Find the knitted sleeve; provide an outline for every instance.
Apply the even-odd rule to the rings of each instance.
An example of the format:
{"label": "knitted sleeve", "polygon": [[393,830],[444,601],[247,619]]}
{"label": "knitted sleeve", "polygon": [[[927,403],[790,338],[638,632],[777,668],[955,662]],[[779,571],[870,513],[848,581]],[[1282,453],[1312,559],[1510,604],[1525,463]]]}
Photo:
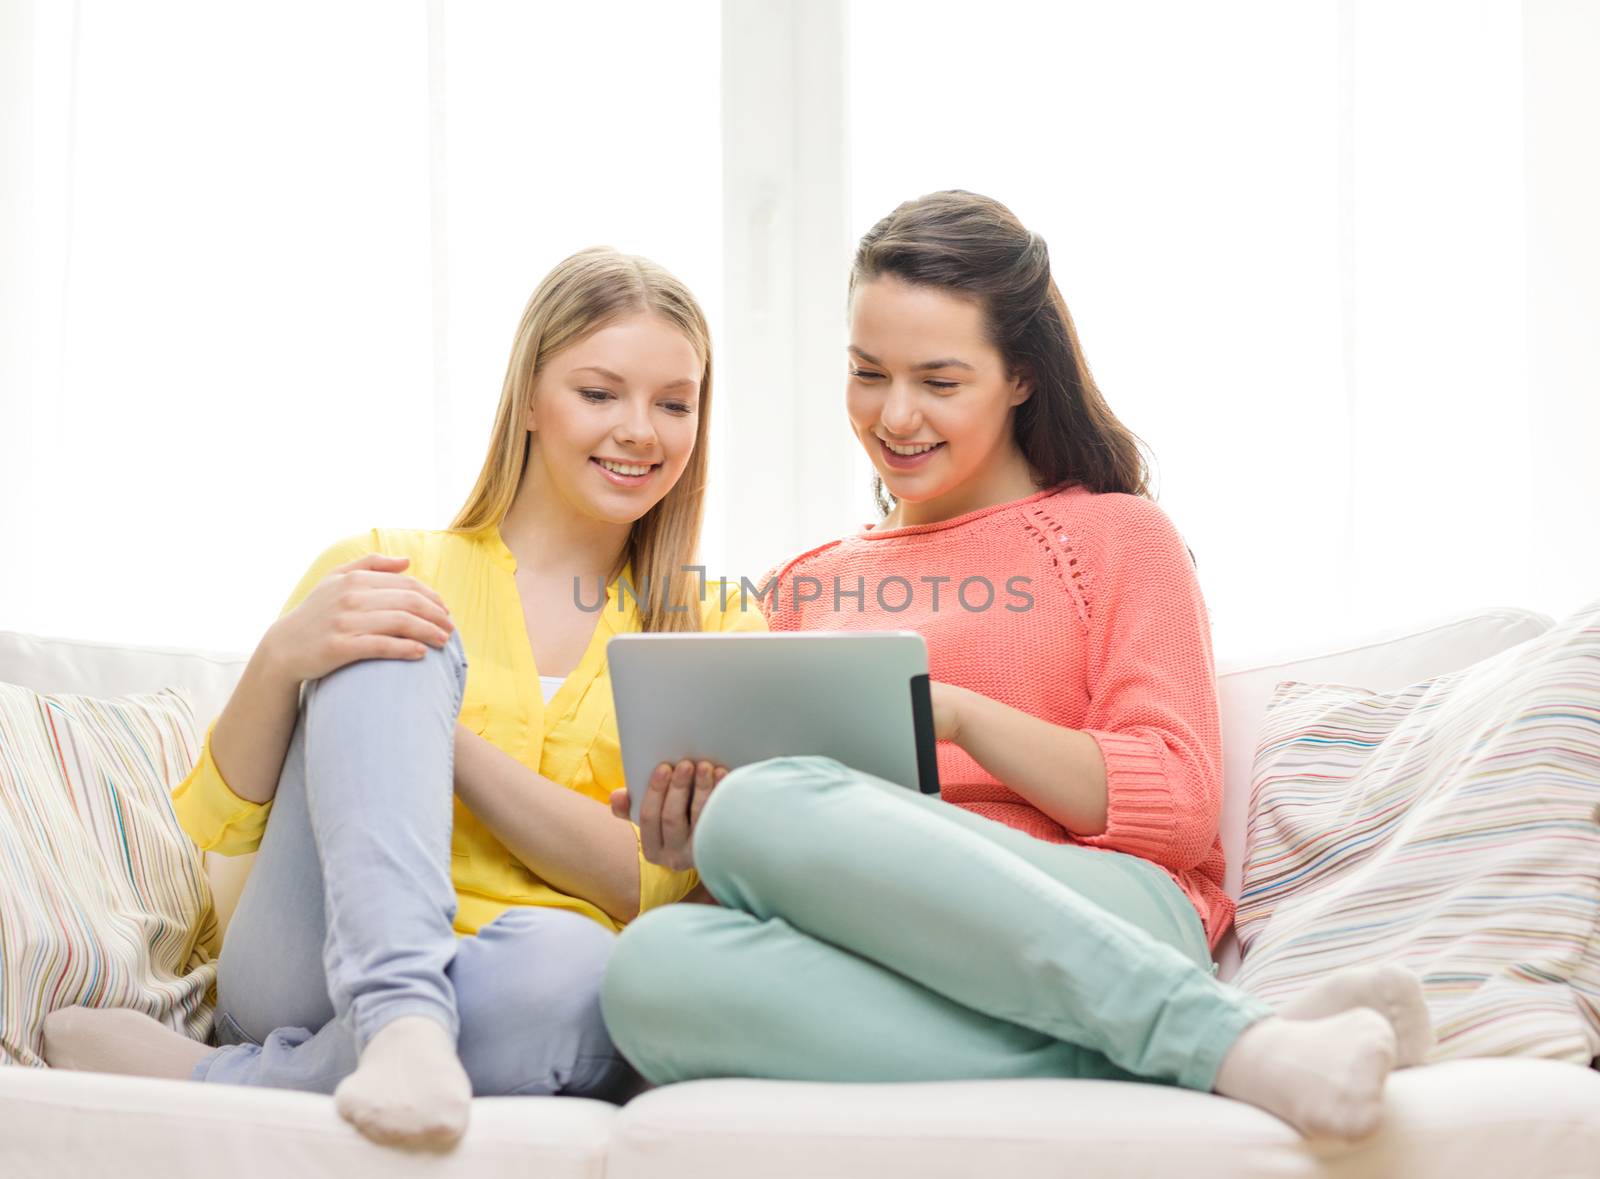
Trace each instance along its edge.
{"label": "knitted sleeve", "polygon": [[1220,723],[1208,617],[1190,555],[1164,511],[1148,500],[1118,495],[1103,519],[1104,534],[1094,539],[1086,667],[1090,701],[1082,728],[1096,740],[1105,762],[1108,798],[1108,830],[1080,842],[1135,854],[1178,872],[1194,869],[1210,854],[1220,822],[1222,774]]}

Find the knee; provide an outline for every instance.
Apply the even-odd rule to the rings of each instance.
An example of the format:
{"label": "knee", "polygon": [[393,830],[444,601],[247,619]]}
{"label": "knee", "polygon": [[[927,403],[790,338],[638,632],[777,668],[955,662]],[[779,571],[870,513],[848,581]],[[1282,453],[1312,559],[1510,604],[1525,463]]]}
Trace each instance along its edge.
{"label": "knee", "polygon": [[459,631],[452,631],[445,645],[439,649],[426,644],[422,659],[368,658],[335,669],[308,685],[307,707],[345,699],[373,701],[380,700],[386,710],[407,701],[436,699],[450,702],[458,713],[465,685],[467,662]]}
{"label": "knee", "polygon": [[768,759],[732,770],[715,789],[700,816],[693,835],[696,869],[715,893],[718,880],[756,865],[771,865],[774,859],[797,851],[805,846],[805,830],[820,792],[848,777],[850,771],[835,759],[816,756],[793,756]]}
{"label": "knee", "polygon": [[623,1046],[621,1036],[653,1017],[652,1005],[673,989],[673,983],[665,976],[670,973],[671,957],[679,945],[680,912],[689,906],[668,905],[643,914],[624,929],[614,945],[603,979],[600,994],[603,1017],[613,1039]]}
{"label": "knee", "polygon": [[706,935],[727,912],[704,905],[676,904],[652,910],[631,923],[616,940],[600,991],[600,1006],[609,1035],[623,1054],[637,1065],[652,1056],[651,1044],[675,1025],[684,1003],[717,1005],[716,986],[727,974],[716,967]]}

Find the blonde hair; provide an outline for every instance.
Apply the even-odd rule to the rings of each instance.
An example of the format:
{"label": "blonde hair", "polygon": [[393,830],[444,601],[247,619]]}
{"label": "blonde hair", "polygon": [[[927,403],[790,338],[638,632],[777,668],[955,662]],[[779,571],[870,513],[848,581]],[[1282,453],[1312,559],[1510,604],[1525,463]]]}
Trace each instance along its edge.
{"label": "blonde hair", "polygon": [[517,328],[485,461],[472,491],[450,525],[450,531],[476,535],[500,524],[513,502],[530,446],[525,420],[536,378],[554,354],[620,317],[639,312],[657,314],[683,332],[703,363],[694,449],[681,478],[659,503],[633,524],[624,551],[610,577],[615,578],[630,560],[643,631],[699,631],[701,618],[697,581],[682,570],[693,563],[703,518],[712,387],[712,361],[709,329],[703,312],[685,285],[657,264],[607,247],[593,247],[572,255],[554,267],[531,296]]}

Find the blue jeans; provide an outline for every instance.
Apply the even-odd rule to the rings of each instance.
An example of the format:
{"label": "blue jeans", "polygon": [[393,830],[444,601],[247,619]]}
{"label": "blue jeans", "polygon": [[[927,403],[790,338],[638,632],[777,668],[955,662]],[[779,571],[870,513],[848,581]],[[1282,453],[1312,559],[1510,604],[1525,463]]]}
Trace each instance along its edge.
{"label": "blue jeans", "polygon": [[621,934],[602,995],[613,1038],[643,1075],[656,1084],[718,1076],[869,1082],[1044,1077],[1150,1080],[1205,1090],[1242,1030],[1270,1013],[1263,1002],[1216,980],[1201,924],[1192,904],[1161,869],[1135,856],[1045,841],[820,757],[782,757],[742,767],[729,774],[704,807],[693,841],[700,878],[724,908],[677,904],[648,912]]}
{"label": "blue jeans", "polygon": [[197,1080],[329,1093],[356,1068],[360,1050],[381,1027],[401,1015],[428,1015],[451,1029],[475,1095],[550,1094],[605,1096],[632,1083],[632,1074],[614,1048],[601,1019],[597,995],[615,935],[584,917],[559,910],[514,907],[475,934],[457,939],[452,927],[457,902],[450,872],[454,735],[468,667],[458,635],[417,661],[373,660],[352,664],[306,686],[266,831],[224,942],[218,971],[217,1050],[202,1060],[191,1075]]}

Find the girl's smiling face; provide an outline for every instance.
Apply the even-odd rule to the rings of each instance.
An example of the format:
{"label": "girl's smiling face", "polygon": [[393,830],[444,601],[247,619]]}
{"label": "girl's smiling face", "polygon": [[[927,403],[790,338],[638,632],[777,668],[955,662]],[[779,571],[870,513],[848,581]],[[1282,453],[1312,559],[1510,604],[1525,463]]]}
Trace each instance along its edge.
{"label": "girl's smiling face", "polygon": [[851,424],[889,492],[899,502],[889,526],[941,520],[1031,493],[1036,488],[1013,432],[1015,409],[1031,395],[1031,384],[1022,376],[1008,371],[1002,355],[988,337],[982,303],[939,288],[909,284],[893,276],[878,276],[856,287],[851,304],[847,408]]}
{"label": "girl's smiling face", "polygon": [[649,312],[636,312],[605,325],[555,354],[537,378],[526,419],[531,435],[528,475],[540,477],[575,510],[592,518],[619,525],[636,521],[662,500],[683,473],[695,445],[703,363],[692,343],[673,324]]}

